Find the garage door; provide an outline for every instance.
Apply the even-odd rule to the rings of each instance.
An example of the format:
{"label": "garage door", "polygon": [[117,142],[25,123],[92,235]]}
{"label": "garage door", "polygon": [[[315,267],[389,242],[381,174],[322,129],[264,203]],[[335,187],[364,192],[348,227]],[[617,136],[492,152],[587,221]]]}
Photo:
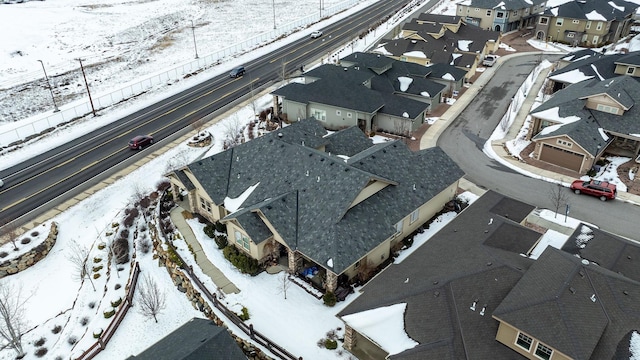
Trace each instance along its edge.
{"label": "garage door", "polygon": [[584,156],[583,155],[550,146],[544,143],[540,156],[540,160],[556,165],[578,172],[579,172],[583,161]]}

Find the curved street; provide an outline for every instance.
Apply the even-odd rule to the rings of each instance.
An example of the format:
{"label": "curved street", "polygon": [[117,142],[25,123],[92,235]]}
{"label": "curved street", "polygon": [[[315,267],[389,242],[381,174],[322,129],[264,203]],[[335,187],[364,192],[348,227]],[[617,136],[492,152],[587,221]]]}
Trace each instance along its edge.
{"label": "curved street", "polygon": [[[484,86],[475,84],[478,91],[466,108],[457,116],[438,138],[437,143],[464,171],[467,179],[480,187],[498,192],[541,208],[554,209],[550,194],[555,185],[545,181],[528,177],[488,157],[483,151],[483,147],[498,124],[518,88],[538,63],[540,59],[539,54],[511,56],[506,59]],[[640,216],[640,207],[635,205],[617,200],[604,203],[594,197],[576,195],[565,189],[570,206],[570,216],[595,225],[604,230],[630,238],[636,239],[638,230],[637,220]]]}

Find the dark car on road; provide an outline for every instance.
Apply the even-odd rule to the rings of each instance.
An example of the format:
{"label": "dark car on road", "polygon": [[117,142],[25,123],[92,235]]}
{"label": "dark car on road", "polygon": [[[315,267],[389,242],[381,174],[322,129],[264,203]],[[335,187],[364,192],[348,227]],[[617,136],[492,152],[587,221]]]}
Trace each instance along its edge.
{"label": "dark car on road", "polygon": [[140,150],[145,146],[153,144],[153,137],[149,135],[138,135],[133,138],[129,141],[128,145],[130,149],[135,149]]}
{"label": "dark car on road", "polygon": [[244,67],[245,66],[239,66],[231,70],[230,75],[231,78],[235,78],[240,77],[244,75],[246,71]]}
{"label": "dark car on road", "polygon": [[598,197],[603,201],[610,199],[615,199],[617,192],[616,185],[608,182],[596,180],[576,180],[572,182],[570,188],[577,194],[582,193]]}

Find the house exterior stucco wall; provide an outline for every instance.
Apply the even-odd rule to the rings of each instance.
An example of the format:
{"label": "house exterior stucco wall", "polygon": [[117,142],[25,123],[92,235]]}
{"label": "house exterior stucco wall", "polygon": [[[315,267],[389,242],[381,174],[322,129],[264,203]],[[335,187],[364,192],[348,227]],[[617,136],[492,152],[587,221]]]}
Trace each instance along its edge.
{"label": "house exterior stucco wall", "polygon": [[[528,334],[522,333],[533,338],[530,350],[528,351],[524,348],[516,344],[516,341],[518,337],[519,330],[511,325],[493,317],[500,322],[496,336],[496,340],[501,343],[512,349],[521,355],[529,359],[536,360],[542,359],[534,354],[537,346],[540,342]],[[570,360],[571,358],[560,352],[554,349],[550,359],[551,360]],[[542,343],[544,346],[550,347],[548,344]]]}

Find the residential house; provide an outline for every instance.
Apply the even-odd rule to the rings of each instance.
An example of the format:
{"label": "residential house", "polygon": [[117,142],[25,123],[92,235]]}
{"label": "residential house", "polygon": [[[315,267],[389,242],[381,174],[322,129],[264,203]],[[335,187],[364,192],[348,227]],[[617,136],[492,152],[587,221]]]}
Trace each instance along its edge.
{"label": "residential house", "polygon": [[190,360],[213,359],[238,360],[248,360],[243,352],[226,328],[217,325],[211,320],[199,318],[193,318],[160,340],[138,355],[128,357],[127,360]]}
{"label": "residential house", "polygon": [[455,198],[458,182],[464,173],[439,147],[413,152],[401,141],[390,141],[375,145],[355,126],[329,135],[318,120],[306,119],[215,155],[201,159],[169,174],[174,194],[186,194],[185,207],[214,222],[219,220],[226,225],[229,242],[249,256],[263,262],[282,253],[287,257],[290,270],[295,273],[314,268],[318,271],[311,274],[317,285],[333,292],[340,284],[348,283],[362,271],[373,269],[388,260],[392,251],[402,240],[442,209],[445,204]]}
{"label": "residential house", "polygon": [[545,8],[547,0],[465,0],[456,4],[456,15],[462,17],[466,23],[477,26],[483,29],[498,31],[502,33],[506,33],[511,31],[529,28],[533,28],[535,21],[535,16],[542,13]]}
{"label": "residential house", "polygon": [[555,95],[531,111],[531,123],[528,136],[536,145],[532,157],[580,173],[585,173],[590,170],[600,156],[605,153],[637,159],[640,151],[640,124],[637,120],[640,115],[640,107],[634,106],[640,97],[640,83],[633,78],[625,75],[606,80],[593,79],[580,82],[567,87],[555,93]]}
{"label": "residential house", "polygon": [[464,85],[467,72],[452,65],[440,63],[435,63],[428,66],[429,72],[428,79],[446,86],[444,93],[447,97],[452,97],[453,93],[461,90]]}
{"label": "residential house", "polygon": [[550,73],[548,77],[552,83],[553,93],[569,85],[593,78],[603,80],[610,79],[622,75],[627,75],[636,78],[636,80],[640,79],[640,51],[636,51],[628,53],[619,53],[606,55],[589,49],[585,49],[568,54],[559,60],[557,69]]}
{"label": "residential house", "polygon": [[398,60],[416,63],[421,65],[442,64],[452,65],[467,72],[466,79],[471,78],[475,73],[476,68],[485,55],[497,51],[501,40],[501,32],[493,31],[481,31],[475,26],[468,25],[462,21],[462,17],[428,14],[420,14],[420,16],[403,25],[402,31],[399,38],[384,40],[379,44],[374,51],[391,57]]}
{"label": "residential house", "polygon": [[428,79],[429,69],[423,66],[398,61],[378,54],[362,53],[358,52],[341,59],[340,64],[326,64],[303,73],[304,83],[290,83],[272,92],[274,96],[274,108],[278,109],[278,113],[290,120],[313,117],[321,122],[327,130],[338,130],[353,126],[357,126],[366,133],[374,132],[379,130],[403,136],[408,136],[425,122],[432,109],[440,103],[445,85]]}
{"label": "residential house", "polygon": [[[519,359],[604,359],[619,358],[625,351],[628,358],[630,336],[635,332],[639,337],[640,311],[640,283],[635,280],[640,274],[637,255],[640,248],[631,242],[626,242],[628,252],[616,248],[628,274],[622,274],[565,251],[547,247],[536,261],[529,256],[539,244],[542,235],[525,226],[533,214],[534,207],[489,191],[483,195],[402,262],[394,263],[364,286],[361,294],[338,314],[345,323],[345,347],[361,359]],[[583,230],[579,229],[568,240],[584,241]],[[407,340],[401,341],[398,330],[389,324],[401,324]],[[388,309],[400,306],[405,310],[390,316]],[[376,324],[385,330],[380,337],[375,328]],[[365,326],[361,320],[365,317],[369,321]]]}
{"label": "residential house", "polygon": [[618,41],[629,34],[638,5],[634,3],[621,0],[604,1],[600,0],[574,0],[563,2],[547,9],[538,18],[535,29],[536,39],[565,43],[573,46],[598,47]]}

